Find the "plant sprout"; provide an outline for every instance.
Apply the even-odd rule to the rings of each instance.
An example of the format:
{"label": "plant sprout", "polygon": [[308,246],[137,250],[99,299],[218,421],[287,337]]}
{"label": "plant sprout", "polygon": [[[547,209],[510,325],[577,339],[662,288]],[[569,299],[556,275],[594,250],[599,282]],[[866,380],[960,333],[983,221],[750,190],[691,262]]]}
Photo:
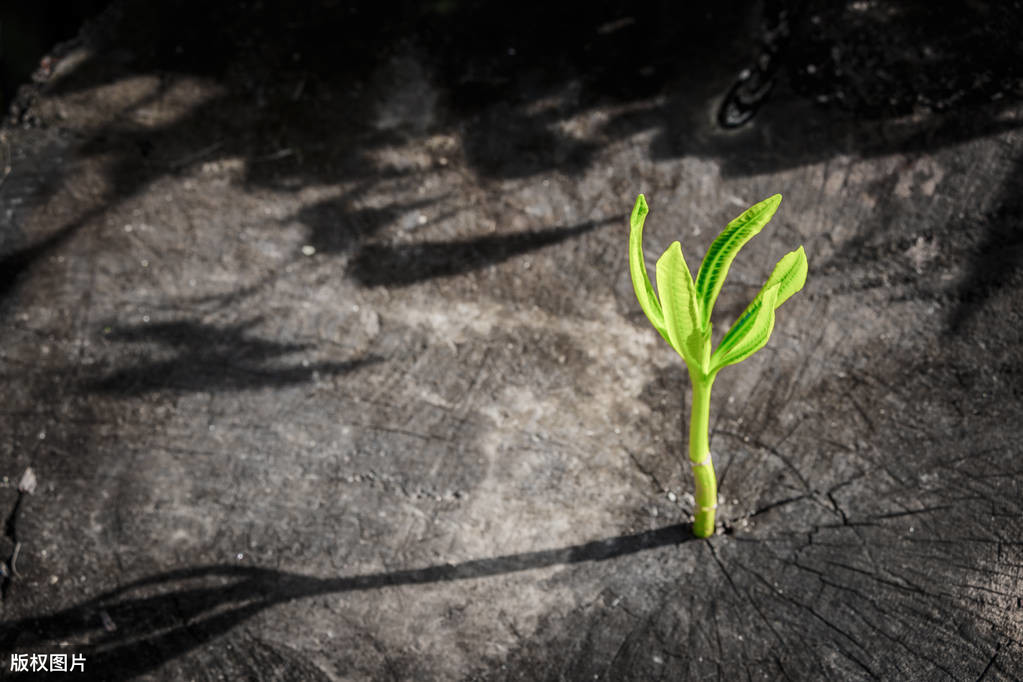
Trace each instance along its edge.
{"label": "plant sprout", "polygon": [[740,248],[770,221],[783,198],[778,194],[756,204],[731,221],[711,245],[694,280],[684,258],[679,241],[673,242],[656,263],[657,295],[647,273],[642,247],[642,231],[648,208],[644,195],[639,194],[630,218],[629,258],[631,279],[641,307],[656,330],[680,355],[688,368],[693,394],[689,427],[689,457],[695,480],[695,502],[693,534],[703,539],[713,534],[717,504],[717,483],[709,446],[709,413],[711,389],[718,372],[724,367],[743,361],[766,344],[774,326],[776,309],[804,286],[808,268],[803,246],[783,256],[757,295],[721,340],[716,349],[711,353],[711,312],[731,264]]}

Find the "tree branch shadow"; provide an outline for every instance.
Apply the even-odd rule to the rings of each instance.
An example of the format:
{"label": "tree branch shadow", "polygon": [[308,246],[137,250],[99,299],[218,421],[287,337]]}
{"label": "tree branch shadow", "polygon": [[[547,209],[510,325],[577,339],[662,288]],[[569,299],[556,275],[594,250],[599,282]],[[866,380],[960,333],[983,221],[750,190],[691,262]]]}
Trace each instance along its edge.
{"label": "tree branch shadow", "polygon": [[[987,223],[987,230],[982,242],[971,257],[968,273],[957,291],[958,303],[948,317],[945,332],[946,337],[961,335],[969,326],[982,307],[995,295],[1018,280],[1018,274],[1023,263],[1023,229],[1020,224],[1023,217],[1023,200],[1020,195],[1019,189],[1023,180],[1023,157],[1015,161],[1013,170],[1004,181],[998,202],[993,210],[983,215],[983,221]],[[971,226],[957,226],[953,229],[966,230]]]}
{"label": "tree branch shadow", "polygon": [[511,574],[541,568],[609,560],[651,549],[685,543],[695,539],[688,524],[677,525],[560,548],[409,569],[333,578],[320,578],[267,568],[219,564],[172,570],[127,584],[49,615],[26,618],[0,625],[0,655],[7,660],[11,653],[43,650],[60,642],[70,642],[76,653],[85,654],[87,668],[111,680],[143,675],[227,632],[266,609],[303,598],[390,587],[441,583]]}
{"label": "tree branch shadow", "polygon": [[361,248],[352,260],[350,272],[363,286],[408,286],[427,279],[460,274],[506,261],[516,256],[531,252],[589,232],[602,225],[621,222],[625,215],[587,221],[573,225],[540,231],[531,231],[512,234],[483,236],[464,240],[402,245],[369,244]]}
{"label": "tree branch shadow", "polygon": [[107,340],[142,344],[149,353],[161,347],[171,349],[171,357],[145,360],[86,381],[83,388],[88,392],[118,395],[124,397],[135,396],[160,390],[184,392],[212,390],[243,390],[262,387],[278,387],[311,381],[316,374],[331,375],[347,373],[366,365],[381,361],[380,357],[368,356],[343,362],[281,363],[280,357],[309,350],[309,344],[285,343],[253,336],[247,331],[260,322],[260,317],[234,325],[221,327],[185,320],[114,328],[106,336]]}
{"label": "tree branch shadow", "polygon": [[34,264],[63,247],[83,226],[103,212],[97,208],[87,212],[81,217],[65,224],[49,235],[33,244],[0,256],[0,302],[14,292],[22,274],[31,268]]}

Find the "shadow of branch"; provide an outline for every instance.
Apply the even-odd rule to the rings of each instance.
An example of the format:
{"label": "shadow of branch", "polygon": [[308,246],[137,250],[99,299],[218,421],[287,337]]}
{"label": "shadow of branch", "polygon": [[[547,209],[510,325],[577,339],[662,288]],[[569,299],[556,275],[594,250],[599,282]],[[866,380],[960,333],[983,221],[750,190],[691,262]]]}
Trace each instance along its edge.
{"label": "shadow of branch", "polygon": [[460,274],[506,261],[516,256],[540,249],[588,232],[600,226],[624,221],[624,215],[546,230],[478,237],[466,240],[392,246],[371,244],[360,249],[352,261],[351,273],[364,286],[407,286],[429,279]]}
{"label": "shadow of branch", "polygon": [[604,561],[655,548],[684,543],[695,539],[688,525],[677,525],[565,547],[419,568],[332,578],[319,578],[266,568],[229,565],[208,565],[174,570],[144,578],[49,615],[22,619],[0,626],[0,654],[6,659],[11,652],[36,650],[68,641],[74,650],[85,655],[88,668],[110,677],[141,675],[225,633],[267,608],[301,598],[388,587],[446,582],[503,575],[554,566]]}
{"label": "shadow of branch", "polygon": [[107,331],[106,341],[141,344],[150,352],[171,350],[174,354],[171,358],[152,359],[117,369],[101,377],[94,377],[86,381],[83,387],[86,392],[109,394],[127,397],[163,390],[182,392],[217,390],[223,391],[285,386],[312,381],[317,374],[326,376],[345,374],[382,361],[380,357],[370,355],[342,362],[281,362],[288,357],[309,350],[309,344],[288,343],[260,337],[250,331],[262,320],[257,318],[234,325],[218,326],[183,319],[171,322],[116,327]]}

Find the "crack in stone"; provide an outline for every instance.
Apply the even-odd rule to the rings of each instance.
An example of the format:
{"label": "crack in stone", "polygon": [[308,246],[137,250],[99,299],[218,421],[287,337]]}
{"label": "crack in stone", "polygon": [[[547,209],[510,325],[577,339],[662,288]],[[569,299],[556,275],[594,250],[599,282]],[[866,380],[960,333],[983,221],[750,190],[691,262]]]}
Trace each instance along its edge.
{"label": "crack in stone", "polygon": [[636,456],[632,451],[627,451],[630,458],[640,472],[651,480],[659,493],[665,492],[667,489],[659,480],[653,471],[644,467]]}
{"label": "crack in stone", "polygon": [[17,487],[17,496],[11,511],[6,518],[4,524],[4,537],[11,542],[12,548],[8,557],[0,561],[0,603],[5,600],[12,586],[14,578],[18,576],[16,564],[22,544],[18,537],[17,524],[25,496],[34,493],[37,486],[37,479],[32,467],[27,467],[20,480]]}
{"label": "crack in stone", "polygon": [[[778,642],[780,647],[784,649],[784,640],[775,628],[771,621],[765,615],[760,607],[747,590],[741,590],[737,585],[729,572],[717,554],[712,543],[707,542],[710,553],[715,562],[726,578],[734,593],[743,595],[748,602],[756,612]],[[784,675],[788,677],[787,673],[779,660],[778,663],[781,668]]]}
{"label": "crack in stone", "polygon": [[[804,603],[792,597],[776,587],[769,581],[757,572],[745,566],[739,566],[757,580],[778,598],[808,613],[827,627],[847,640],[863,652],[869,654],[866,649],[857,639],[834,623],[816,610],[809,604]],[[877,673],[873,671],[869,665],[857,656],[841,647],[838,647],[838,651],[861,668],[873,679],[880,679]]]}
{"label": "crack in stone", "polygon": [[995,650],[991,657],[986,666],[977,679],[977,682],[981,682],[985,678],[997,659],[1001,646],[1001,642],[997,642],[995,648]]}
{"label": "crack in stone", "polygon": [[12,550],[8,557],[0,562],[0,602],[5,601],[11,587],[16,573],[16,563],[21,544],[17,534],[17,521],[25,492],[19,488],[17,497],[11,511],[4,522],[4,537],[10,540],[12,544]]}

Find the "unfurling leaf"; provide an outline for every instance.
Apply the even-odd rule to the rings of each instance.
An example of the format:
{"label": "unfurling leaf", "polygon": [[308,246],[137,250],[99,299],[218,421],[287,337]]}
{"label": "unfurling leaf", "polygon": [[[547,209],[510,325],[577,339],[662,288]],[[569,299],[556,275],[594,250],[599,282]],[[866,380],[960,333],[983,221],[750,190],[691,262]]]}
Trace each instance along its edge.
{"label": "unfurling leaf", "polygon": [[642,309],[654,327],[669,344],[673,345],[668,334],[661,305],[655,294],[647,272],[642,247],[643,227],[648,208],[644,195],[640,194],[637,198],[630,219],[629,257],[630,275],[636,295]]}
{"label": "unfurling leaf", "polygon": [[773,329],[775,318],[774,313],[780,285],[775,283],[763,293],[760,306],[751,314],[740,319],[729,332],[730,338],[724,339],[712,356],[710,363],[710,371],[713,375],[723,367],[740,362],[762,348],[767,342]]}
{"label": "unfurling leaf", "polygon": [[801,290],[805,283],[808,271],[808,265],[804,250],[802,246],[785,255],[776,265],[761,291],[775,284],[780,285],[775,306],[775,310],[794,294]]}
{"label": "unfurling leaf", "polygon": [[[714,356],[719,357],[738,342],[738,338],[746,333],[747,328],[757,316],[763,304],[766,292],[773,287],[777,287],[777,295],[772,309],[776,309],[790,297],[801,289],[805,283],[808,267],[804,249],[801,245],[797,250],[788,253],[778,262],[767,281],[754,299],[736,321],[722,339]],[[734,364],[735,361],[719,365]]]}
{"label": "unfurling leaf", "polygon": [[704,336],[700,323],[700,311],[692,276],[682,253],[680,243],[676,241],[672,243],[657,262],[656,267],[657,288],[663,307],[663,312],[670,344],[675,348],[692,369],[699,368],[704,371]]}
{"label": "unfurling leaf", "polygon": [[709,328],[711,312],[731,264],[740,248],[761,230],[772,218],[782,199],[781,194],[776,194],[751,207],[729,223],[724,230],[712,243],[700,267],[695,284],[701,307],[701,327]]}

